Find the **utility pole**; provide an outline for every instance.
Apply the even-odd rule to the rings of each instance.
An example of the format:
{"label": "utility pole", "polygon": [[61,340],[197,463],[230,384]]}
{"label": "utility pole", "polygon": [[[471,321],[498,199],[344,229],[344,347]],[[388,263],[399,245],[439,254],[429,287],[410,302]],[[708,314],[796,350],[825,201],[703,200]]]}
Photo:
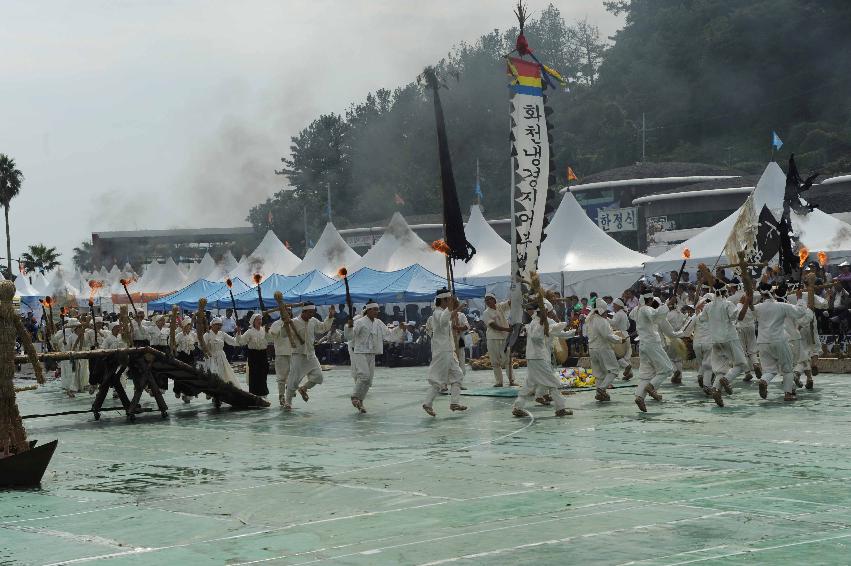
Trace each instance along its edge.
{"label": "utility pole", "polygon": [[308,232],[307,225],[307,208],[306,205],[303,209],[303,215],[304,233],[305,249],[305,254],[309,248]]}
{"label": "utility pole", "polygon": [[641,158],[642,164],[646,159],[646,127],[645,114],[646,113],[642,112],[642,160]]}
{"label": "utility pole", "polygon": [[331,194],[331,188],[330,181],[327,185],[327,204],[328,222],[331,223],[332,221],[332,217]]}

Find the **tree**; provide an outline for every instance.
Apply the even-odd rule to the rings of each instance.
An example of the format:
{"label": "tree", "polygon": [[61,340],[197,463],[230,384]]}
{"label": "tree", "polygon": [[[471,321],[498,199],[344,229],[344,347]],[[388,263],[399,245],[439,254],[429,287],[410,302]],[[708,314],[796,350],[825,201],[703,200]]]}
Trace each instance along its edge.
{"label": "tree", "polygon": [[93,256],[93,244],[88,241],[83,241],[79,247],[73,248],[74,255],[72,259],[76,267],[81,271],[92,271],[93,263],[92,264]]}
{"label": "tree", "polygon": [[5,218],[6,240],[6,271],[8,276],[11,276],[11,251],[9,217],[9,211],[11,200],[19,194],[24,177],[22,172],[17,168],[14,160],[5,154],[0,154],[0,205],[4,207]]}
{"label": "tree", "polygon": [[60,255],[55,247],[48,247],[43,244],[36,244],[28,247],[28,251],[21,254],[21,262],[23,267],[27,272],[38,271],[43,275],[51,271],[60,265],[58,259]]}

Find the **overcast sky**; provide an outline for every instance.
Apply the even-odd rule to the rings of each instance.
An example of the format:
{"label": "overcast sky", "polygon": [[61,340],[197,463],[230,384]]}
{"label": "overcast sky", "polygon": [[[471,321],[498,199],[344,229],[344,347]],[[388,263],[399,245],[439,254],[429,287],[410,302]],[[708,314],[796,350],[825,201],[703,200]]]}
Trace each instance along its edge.
{"label": "overcast sky", "polygon": [[[12,0],[3,3],[0,37],[3,52],[0,58],[0,152],[13,156],[26,178],[10,212],[13,257],[37,241],[58,247],[69,266],[73,248],[95,231],[246,225],[247,209],[283,187],[283,179],[272,174],[289,147],[289,138],[322,112],[339,112],[379,87],[391,88],[411,81],[426,65],[440,59],[456,42],[473,41],[485,31],[513,26],[513,0],[329,0],[279,1],[102,0],[46,1]],[[610,36],[622,22],[604,11],[601,0],[555,1],[567,20],[586,17]],[[534,14],[546,6],[545,0],[527,1]]]}

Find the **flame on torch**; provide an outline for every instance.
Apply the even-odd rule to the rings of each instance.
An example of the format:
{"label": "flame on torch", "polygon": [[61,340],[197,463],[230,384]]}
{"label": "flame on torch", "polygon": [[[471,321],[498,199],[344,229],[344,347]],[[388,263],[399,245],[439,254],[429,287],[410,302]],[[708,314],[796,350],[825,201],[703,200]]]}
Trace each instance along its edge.
{"label": "flame on torch", "polygon": [[255,273],[253,276],[253,280],[257,286],[258,285],[259,285],[262,279],[262,275],[259,273]]}
{"label": "flame on torch", "polygon": [[51,296],[47,296],[44,298],[44,302],[48,307],[48,308],[52,306],[53,301]]}
{"label": "flame on torch", "polygon": [[348,272],[346,267],[340,267],[337,273],[338,277],[339,277],[343,278],[347,276]]}
{"label": "flame on torch", "polygon": [[233,284],[232,280],[229,278],[227,278],[225,282],[227,287],[230,289],[232,288]]}
{"label": "flame on torch", "polygon": [[450,252],[450,248],[446,242],[443,239],[439,239],[432,242],[431,246],[433,250],[437,251],[446,255]]}
{"label": "flame on torch", "polygon": [[684,259],[688,259],[691,257],[691,253],[689,248],[684,248],[682,252],[682,258]]}
{"label": "flame on torch", "polygon": [[88,284],[90,288],[89,302],[90,306],[98,290],[102,288],[105,284],[101,281],[93,280],[88,280]]}
{"label": "flame on torch", "polygon": [[809,257],[809,251],[806,247],[802,246],[799,250],[798,254],[799,256],[799,267],[803,267],[806,262],[808,257]]}
{"label": "flame on torch", "polygon": [[825,267],[827,265],[828,259],[828,255],[823,251],[819,251],[817,255],[818,257],[818,261],[821,267]]}

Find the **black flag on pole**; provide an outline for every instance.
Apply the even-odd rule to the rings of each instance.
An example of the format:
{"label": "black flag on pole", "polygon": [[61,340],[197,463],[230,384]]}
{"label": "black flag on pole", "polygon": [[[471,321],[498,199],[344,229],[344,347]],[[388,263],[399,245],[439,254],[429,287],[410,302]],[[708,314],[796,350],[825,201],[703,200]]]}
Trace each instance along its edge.
{"label": "black flag on pole", "polygon": [[443,213],[443,218],[445,229],[445,241],[449,249],[446,254],[452,259],[462,260],[468,262],[476,253],[474,246],[466,239],[463,220],[459,203],[451,161],[444,116],[439,91],[441,86],[433,68],[429,67],[424,70],[423,75],[427,85],[433,91],[441,178]]}

